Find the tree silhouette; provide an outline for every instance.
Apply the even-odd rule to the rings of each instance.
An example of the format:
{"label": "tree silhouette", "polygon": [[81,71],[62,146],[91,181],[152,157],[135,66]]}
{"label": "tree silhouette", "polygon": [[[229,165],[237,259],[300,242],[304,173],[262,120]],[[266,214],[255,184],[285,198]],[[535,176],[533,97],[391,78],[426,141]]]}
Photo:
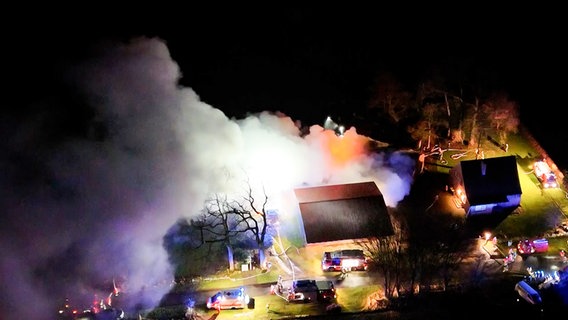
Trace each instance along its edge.
{"label": "tree silhouette", "polygon": [[194,228],[198,229],[201,236],[201,244],[212,243],[219,243],[225,246],[227,251],[227,257],[230,270],[234,270],[234,246],[238,243],[239,246],[246,246],[247,240],[251,240],[259,251],[260,265],[263,266],[265,261],[265,256],[264,252],[271,244],[271,239],[267,235],[269,225],[268,220],[268,196],[263,189],[263,198],[259,201],[255,198],[251,184],[247,183],[248,188],[240,200],[230,199],[224,194],[215,194],[209,199],[206,202],[203,210],[199,217],[191,220],[191,224]]}
{"label": "tree silhouette", "polygon": [[499,137],[499,143],[504,144],[507,140],[508,134],[518,132],[518,127],[520,122],[518,106],[516,102],[510,100],[507,95],[500,93],[492,96],[483,104],[482,109],[486,119],[488,119],[491,127],[496,131]]}

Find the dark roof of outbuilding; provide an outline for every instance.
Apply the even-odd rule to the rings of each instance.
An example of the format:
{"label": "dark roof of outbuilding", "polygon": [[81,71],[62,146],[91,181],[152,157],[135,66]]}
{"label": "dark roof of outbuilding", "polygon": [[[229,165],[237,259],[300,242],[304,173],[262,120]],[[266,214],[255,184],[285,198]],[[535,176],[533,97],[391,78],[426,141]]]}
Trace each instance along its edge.
{"label": "dark roof of outbuilding", "polygon": [[464,186],[469,201],[471,205],[501,202],[507,201],[506,195],[513,195],[522,194],[515,156],[506,156],[476,160],[465,160],[460,162],[461,169]]}
{"label": "dark roof of outbuilding", "polygon": [[307,243],[313,243],[374,237],[386,236],[393,233],[388,211],[383,196],[374,182],[363,182],[350,184],[334,185],[295,189],[295,193],[300,207]]}

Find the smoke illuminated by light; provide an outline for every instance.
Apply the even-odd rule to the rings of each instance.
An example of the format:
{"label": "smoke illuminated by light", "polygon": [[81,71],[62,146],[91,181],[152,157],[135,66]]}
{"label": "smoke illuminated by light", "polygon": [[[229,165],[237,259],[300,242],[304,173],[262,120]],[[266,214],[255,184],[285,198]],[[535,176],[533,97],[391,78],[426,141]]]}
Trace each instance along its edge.
{"label": "smoke illuminated by light", "polygon": [[[146,305],[155,305],[170,288],[166,285],[143,291],[148,285],[170,283],[173,275],[162,242],[163,235],[181,217],[199,213],[204,200],[212,193],[238,194],[248,182],[257,190],[263,189],[275,199],[271,206],[279,206],[280,193],[289,193],[293,187],[374,180],[382,193],[388,206],[394,206],[409,193],[414,161],[405,155],[366,154],[364,146],[368,138],[357,134],[355,128],[348,129],[342,138],[318,125],[313,125],[308,135],[302,136],[293,119],[281,113],[262,112],[243,119],[230,119],[220,110],[203,102],[191,88],[179,87],[180,69],[172,59],[165,43],[159,39],[139,38],[125,44],[106,45],[94,50],[90,59],[70,67],[65,75],[83,99],[80,104],[92,106],[94,115],[89,132],[97,132],[97,128],[104,127],[104,135],[65,136],[55,141],[44,141],[42,117],[50,111],[31,116],[29,122],[21,123],[2,143],[4,152],[0,159],[7,169],[0,177],[3,193],[0,202],[5,220],[0,233],[3,256],[0,266],[1,276],[0,307],[10,319],[41,319],[52,312],[60,299],[69,294],[82,293],[108,296],[108,292],[93,285],[124,274],[128,279],[128,290],[139,292]],[[29,301],[33,301],[34,308],[29,308]]]}
{"label": "smoke illuminated by light", "polygon": [[328,133],[327,131],[325,137],[326,144],[330,154],[333,167],[339,169],[347,165],[351,162],[356,161],[361,157],[365,155],[365,146],[368,141],[366,137],[357,134],[354,128],[351,128],[340,137]]}

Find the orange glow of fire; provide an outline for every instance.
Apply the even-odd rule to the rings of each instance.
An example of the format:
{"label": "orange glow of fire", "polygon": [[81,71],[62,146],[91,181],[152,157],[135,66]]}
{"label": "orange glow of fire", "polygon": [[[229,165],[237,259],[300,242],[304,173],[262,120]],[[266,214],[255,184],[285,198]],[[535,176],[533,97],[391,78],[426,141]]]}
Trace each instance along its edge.
{"label": "orange glow of fire", "polygon": [[331,131],[326,131],[325,142],[330,153],[331,157],[331,162],[334,167],[341,167],[358,158],[365,153],[365,145],[368,140],[366,137],[358,135],[354,130],[347,130],[343,136],[337,136]]}
{"label": "orange glow of fire", "polygon": [[462,203],[465,204],[466,202],[466,196],[465,194],[461,188],[457,188],[456,190],[456,194]]}

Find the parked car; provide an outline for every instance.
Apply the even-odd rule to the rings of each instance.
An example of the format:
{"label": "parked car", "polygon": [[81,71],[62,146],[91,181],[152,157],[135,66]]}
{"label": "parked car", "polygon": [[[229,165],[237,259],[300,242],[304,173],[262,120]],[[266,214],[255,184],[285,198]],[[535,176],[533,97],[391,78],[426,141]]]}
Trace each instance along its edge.
{"label": "parked car", "polygon": [[539,239],[531,240],[527,239],[520,241],[517,245],[517,250],[520,255],[524,257],[534,253],[542,253],[548,251],[548,240],[543,238]]}
{"label": "parked car", "polygon": [[318,288],[315,280],[305,279],[301,279],[303,280],[298,280],[294,281],[290,292],[288,296],[288,301],[305,302],[313,302],[317,301],[318,297]]}
{"label": "parked car", "polygon": [[318,290],[317,300],[321,302],[330,302],[335,301],[337,297],[335,288],[333,282],[329,280],[319,280],[315,282]]}
{"label": "parked car", "polygon": [[340,271],[344,270],[355,271],[363,271],[367,270],[368,266],[368,259],[365,255],[362,249],[345,249],[329,252],[324,252],[322,260],[322,271]]}
{"label": "parked car", "polygon": [[242,288],[220,291],[210,297],[207,302],[207,309],[215,309],[219,310],[224,309],[242,309],[246,308],[249,303],[250,298],[243,287]]}
{"label": "parked car", "polygon": [[529,303],[534,305],[542,303],[542,300],[540,294],[526,282],[524,281],[519,281],[515,286],[515,291],[517,292],[519,296]]}

